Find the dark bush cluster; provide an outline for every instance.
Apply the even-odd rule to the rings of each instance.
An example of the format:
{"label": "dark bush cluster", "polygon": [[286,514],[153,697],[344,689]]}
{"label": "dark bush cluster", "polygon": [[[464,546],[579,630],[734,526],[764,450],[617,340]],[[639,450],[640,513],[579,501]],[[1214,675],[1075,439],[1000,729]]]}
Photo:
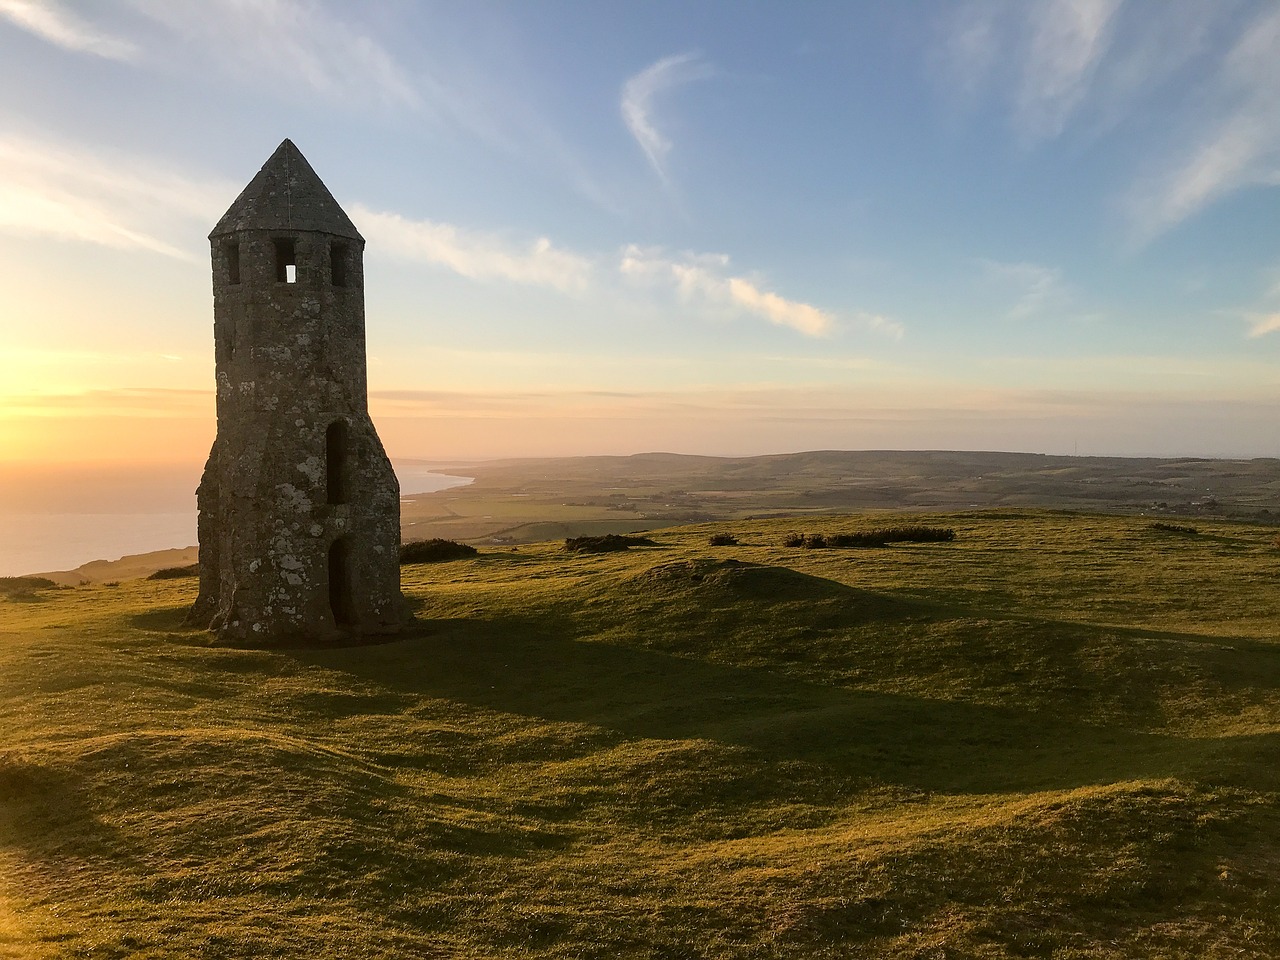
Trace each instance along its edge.
{"label": "dark bush cluster", "polygon": [[891,543],[929,543],[954,541],[955,533],[954,529],[920,526],[903,526],[877,529],[851,534],[814,534],[792,533],[784,541],[785,546],[813,549],[835,548],[883,547]]}
{"label": "dark bush cluster", "polygon": [[415,541],[401,544],[399,552],[399,560],[401,564],[427,563],[469,558],[477,555],[477,549],[470,545],[439,538],[434,538],[429,540]]}
{"label": "dark bush cluster", "polygon": [[197,563],[185,566],[163,568],[154,572],[147,577],[148,580],[158,580],[177,579],[191,577],[195,577],[199,575],[199,567]]}
{"label": "dark bush cluster", "polygon": [[1194,527],[1185,525],[1180,525],[1157,521],[1151,524],[1151,529],[1167,532],[1192,535],[1198,534],[1198,530]]}
{"label": "dark bush cluster", "polygon": [[15,597],[29,595],[37,590],[56,588],[58,584],[53,581],[42,577],[22,576],[14,577],[0,577],[0,596],[6,596]]}
{"label": "dark bush cluster", "polygon": [[709,542],[711,546],[735,546],[739,544],[738,540],[734,535],[726,533],[719,533],[711,536]]}
{"label": "dark bush cluster", "polygon": [[587,536],[565,539],[564,549],[573,552],[596,553],[622,551],[634,546],[656,546],[656,542],[644,537],[608,534],[601,536]]}

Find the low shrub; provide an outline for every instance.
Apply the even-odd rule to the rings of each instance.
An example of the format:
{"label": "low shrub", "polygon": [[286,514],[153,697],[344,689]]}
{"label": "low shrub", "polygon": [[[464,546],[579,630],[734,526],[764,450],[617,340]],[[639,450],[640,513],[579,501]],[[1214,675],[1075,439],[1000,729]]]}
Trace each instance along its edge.
{"label": "low shrub", "polygon": [[739,544],[738,540],[734,535],[726,533],[719,533],[711,536],[709,542],[711,546],[735,546]]}
{"label": "low shrub", "polygon": [[191,577],[195,577],[199,575],[199,564],[192,564],[187,566],[162,568],[149,575],[146,579],[151,580],[158,580],[177,579]]}
{"label": "low shrub", "polygon": [[882,528],[851,534],[790,534],[784,541],[785,546],[811,549],[883,547],[891,543],[924,543],[949,542],[955,539],[954,529],[922,526],[903,526],[901,527]]}
{"label": "low shrub", "polygon": [[1198,534],[1198,530],[1193,526],[1179,525],[1158,521],[1151,524],[1151,529],[1160,531],[1190,535],[1194,535]]}
{"label": "low shrub", "polygon": [[656,542],[644,537],[609,534],[601,536],[587,536],[565,539],[564,549],[571,552],[597,553],[622,551],[634,546],[656,546]]}
{"label": "low shrub", "polygon": [[440,562],[472,557],[477,555],[477,549],[470,545],[439,538],[401,543],[398,562],[405,564]]}
{"label": "low shrub", "polygon": [[0,577],[0,596],[14,597],[28,595],[38,590],[57,588],[58,584],[48,578],[29,576],[17,576],[13,577]]}

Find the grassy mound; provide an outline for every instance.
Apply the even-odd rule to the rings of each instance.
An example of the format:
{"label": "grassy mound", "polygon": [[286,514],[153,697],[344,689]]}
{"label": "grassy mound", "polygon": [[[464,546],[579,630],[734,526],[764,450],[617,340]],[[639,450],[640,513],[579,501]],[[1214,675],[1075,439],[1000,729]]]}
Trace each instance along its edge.
{"label": "grassy mound", "polygon": [[[494,957],[995,958],[1266,957],[1280,955],[1280,603],[1271,528],[1208,522],[1199,537],[1152,539],[1145,519],[1026,512],[933,518],[958,532],[952,548],[910,543],[851,564],[840,552],[782,548],[788,521],[741,521],[750,563],[708,550],[709,526],[662,531],[663,551],[580,557],[551,542],[450,567],[414,564],[402,572],[418,625],[397,643],[345,649],[227,650],[180,626],[196,585],[185,578],[49,591],[38,604],[0,601],[0,954],[25,957]],[[853,520],[831,522],[831,533],[857,533]]]}

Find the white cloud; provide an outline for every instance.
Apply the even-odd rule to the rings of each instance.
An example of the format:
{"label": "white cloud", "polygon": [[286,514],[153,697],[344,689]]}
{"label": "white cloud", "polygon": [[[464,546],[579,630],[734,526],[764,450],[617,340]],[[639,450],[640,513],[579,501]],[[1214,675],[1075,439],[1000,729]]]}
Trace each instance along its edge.
{"label": "white cloud", "polygon": [[[632,245],[623,250],[618,269],[625,278],[672,286],[679,297],[686,302],[701,302],[733,313],[754,315],[779,326],[787,327],[809,336],[818,337],[830,335],[837,328],[837,318],[831,313],[807,303],[789,299],[763,288],[753,279],[728,274],[729,257],[718,254],[686,254],[680,259],[672,259],[660,249]],[[851,319],[869,329],[900,339],[903,331],[900,324],[875,314],[857,313]]]}
{"label": "white cloud", "polygon": [[695,53],[685,53],[664,58],[628,79],[623,85],[620,109],[626,125],[644,152],[654,170],[665,182],[666,177],[665,158],[673,146],[657,127],[654,117],[654,101],[658,94],[699,79],[704,79],[714,74],[712,68]]}
{"label": "white cloud", "polygon": [[135,57],[137,50],[132,43],[97,30],[53,0],[0,0],[0,16],[50,43],[71,51],[91,54],[110,59],[128,61]]}
{"label": "white cloud", "polygon": [[138,157],[107,156],[102,153],[11,137],[0,139],[0,230],[27,235],[41,235],[123,249],[139,249],[185,260],[198,259],[191,250],[166,240],[165,236],[191,236],[191,223],[211,224],[236,191],[234,187],[216,182],[197,182]]}
{"label": "white cloud", "polygon": [[470,279],[483,280],[499,279],[524,284],[548,287],[568,293],[580,292],[588,286],[592,268],[590,260],[580,255],[556,248],[545,236],[520,247],[499,236],[426,220],[411,220],[394,213],[379,212],[357,204],[351,207],[351,215],[373,247],[394,257],[442,266]]}

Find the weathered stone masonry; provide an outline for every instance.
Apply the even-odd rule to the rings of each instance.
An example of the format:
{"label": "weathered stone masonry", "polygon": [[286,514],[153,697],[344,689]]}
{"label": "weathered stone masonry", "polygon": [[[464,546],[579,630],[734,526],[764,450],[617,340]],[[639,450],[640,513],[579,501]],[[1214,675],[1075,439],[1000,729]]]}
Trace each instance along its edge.
{"label": "weathered stone masonry", "polygon": [[396,630],[404,615],[399,583],[399,486],[367,411],[363,266],[364,239],[295,146],[285,139],[210,233],[213,268],[215,362],[217,385],[217,434],[198,490],[200,591],[190,617],[229,641],[272,642],[331,639]]}

